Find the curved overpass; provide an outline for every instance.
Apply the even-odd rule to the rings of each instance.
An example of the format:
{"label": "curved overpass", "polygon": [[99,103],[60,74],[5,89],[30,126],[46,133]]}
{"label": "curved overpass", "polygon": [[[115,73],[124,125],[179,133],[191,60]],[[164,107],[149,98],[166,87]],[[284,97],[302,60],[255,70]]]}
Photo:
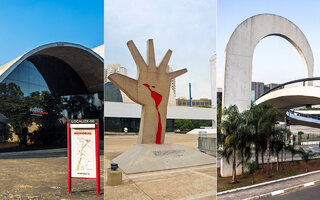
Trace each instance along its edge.
{"label": "curved overpass", "polygon": [[320,119],[318,119],[308,116],[308,117],[304,115],[300,115],[296,112],[292,113],[287,112],[286,114],[290,117],[290,123],[296,125],[300,125],[312,127],[316,128],[320,128]]}
{"label": "curved overpass", "polygon": [[255,104],[257,105],[263,103],[267,103],[272,105],[280,110],[284,112],[288,111],[290,109],[303,106],[310,105],[315,105],[320,104],[320,87],[314,86],[297,86],[295,87],[291,87],[285,88],[270,92],[262,96],[256,100]]}
{"label": "curved overpass", "polygon": [[[297,112],[287,112],[291,109],[308,105],[316,105],[320,104],[320,87],[316,86],[305,86],[305,82],[309,81],[320,80],[320,77],[314,77],[312,78],[308,78],[291,81],[280,85],[264,94],[255,101],[256,105],[263,103],[267,103],[272,105],[278,109],[283,113],[290,117],[290,122],[291,124],[308,126],[313,127],[320,128],[320,119],[314,117],[309,112],[309,114]],[[303,82],[303,86],[298,86],[283,88],[288,85],[295,83],[300,83],[298,82]]]}
{"label": "curved overpass", "polygon": [[16,68],[24,61],[29,61],[35,66],[42,76],[47,84],[48,87],[53,95],[59,96],[79,94],[84,94],[103,93],[103,58],[96,52],[81,45],[77,44],[62,42],[56,42],[54,43],[46,44],[33,49],[10,62],[0,67],[0,83]]}

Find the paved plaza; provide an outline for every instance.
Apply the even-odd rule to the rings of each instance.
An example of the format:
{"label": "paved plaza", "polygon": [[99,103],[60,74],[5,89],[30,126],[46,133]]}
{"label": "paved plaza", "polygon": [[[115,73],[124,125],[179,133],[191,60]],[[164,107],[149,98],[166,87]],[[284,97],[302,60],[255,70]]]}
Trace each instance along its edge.
{"label": "paved plaza", "polygon": [[[0,199],[3,200],[9,199],[22,200],[34,200],[43,199],[50,200],[75,199],[73,200],[82,199],[103,199],[103,188],[101,186],[102,195],[96,195],[95,180],[72,179],[72,187],[73,193],[69,194],[67,192],[67,149],[55,149],[53,150],[46,150],[23,152],[1,153],[0,156],[0,164],[1,168],[0,173]],[[103,186],[103,155],[100,156],[101,170],[101,185]]]}
{"label": "paved plaza", "polygon": [[[105,198],[112,200],[116,199],[131,200],[147,200],[154,199],[152,200],[169,199],[206,199],[211,200],[216,198],[216,167],[215,163],[210,165],[207,165],[177,169],[143,173],[132,174],[128,175],[123,174],[123,184],[119,186],[105,186]],[[106,166],[110,166],[111,160],[125,151],[131,148],[135,144],[137,143],[137,135],[131,135],[124,136],[114,135],[107,135],[105,138],[105,152]],[[171,143],[180,144],[194,148],[197,148],[197,143],[198,135],[191,135],[167,133],[166,136],[165,143]]]}

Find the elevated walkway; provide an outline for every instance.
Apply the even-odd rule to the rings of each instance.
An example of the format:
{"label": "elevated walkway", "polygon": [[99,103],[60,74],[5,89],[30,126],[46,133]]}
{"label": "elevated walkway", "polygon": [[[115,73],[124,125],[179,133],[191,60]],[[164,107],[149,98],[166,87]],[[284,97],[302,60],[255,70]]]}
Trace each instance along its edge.
{"label": "elevated walkway", "polygon": [[[304,106],[319,105],[320,103],[320,86],[313,86],[310,83],[309,86],[305,86],[305,82],[309,81],[313,81],[320,80],[320,76],[311,78],[300,79],[284,83],[269,91],[260,97],[255,101],[255,104],[258,105],[262,103],[267,103],[272,105],[283,113],[290,117],[290,124],[295,125],[302,125],[316,128],[320,128],[320,119],[315,115],[320,114],[320,111],[288,111],[291,109]],[[298,83],[303,82],[303,86],[284,87],[291,84]]]}

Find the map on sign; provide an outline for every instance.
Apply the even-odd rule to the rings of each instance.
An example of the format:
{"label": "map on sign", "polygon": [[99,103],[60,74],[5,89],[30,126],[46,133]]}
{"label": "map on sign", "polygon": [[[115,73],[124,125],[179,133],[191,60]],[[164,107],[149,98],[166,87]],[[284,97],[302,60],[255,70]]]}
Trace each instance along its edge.
{"label": "map on sign", "polygon": [[95,129],[88,129],[72,128],[71,131],[71,166],[72,170],[71,171],[71,177],[86,178],[95,178],[96,176],[96,167],[95,144]]}

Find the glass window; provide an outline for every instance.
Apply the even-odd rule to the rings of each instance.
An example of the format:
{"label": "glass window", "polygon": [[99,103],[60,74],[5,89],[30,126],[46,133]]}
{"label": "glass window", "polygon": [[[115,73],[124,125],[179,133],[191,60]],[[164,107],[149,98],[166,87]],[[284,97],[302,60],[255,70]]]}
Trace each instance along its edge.
{"label": "glass window", "polygon": [[18,85],[24,94],[24,96],[28,96],[29,94],[33,92],[38,91],[40,92],[45,90],[49,91],[48,87],[40,73],[32,63],[28,61],[24,61],[16,67],[6,78],[3,82],[6,83],[14,83]]}

